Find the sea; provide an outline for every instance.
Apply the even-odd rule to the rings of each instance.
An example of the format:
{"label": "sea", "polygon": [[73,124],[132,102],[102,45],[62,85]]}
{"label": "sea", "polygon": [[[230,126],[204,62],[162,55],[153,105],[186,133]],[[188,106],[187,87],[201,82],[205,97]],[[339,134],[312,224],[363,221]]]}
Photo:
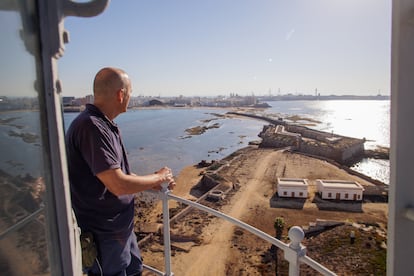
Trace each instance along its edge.
{"label": "sea", "polygon": [[[229,109],[196,107],[197,108],[180,108],[145,108],[131,109],[117,117],[115,121],[121,129],[122,137],[128,153],[131,169],[138,174],[145,174],[153,172],[164,166],[170,167],[176,175],[186,166],[194,165],[203,160],[208,161],[221,159],[241,148],[248,146],[250,141],[260,141],[258,135],[267,122],[260,120],[243,117],[231,117],[225,116]],[[244,111],[287,120],[293,120],[297,123],[319,130],[352,137],[366,139],[365,148],[372,149],[378,146],[389,147],[390,141],[390,101],[384,100],[326,100],[322,101],[269,101],[270,108],[251,111]],[[30,111],[17,111],[0,113],[0,128],[2,136],[0,147],[2,154],[0,158],[0,168],[12,174],[19,174],[28,173],[36,177],[42,162],[27,159],[27,152],[34,154],[41,152],[40,134],[38,125],[38,112]],[[388,184],[389,180],[389,160],[365,159],[351,167],[355,170]],[[78,113],[63,113],[65,131]],[[188,134],[187,130],[198,126],[204,127],[205,132],[197,135]],[[24,140],[20,134],[30,134],[31,140]]]}

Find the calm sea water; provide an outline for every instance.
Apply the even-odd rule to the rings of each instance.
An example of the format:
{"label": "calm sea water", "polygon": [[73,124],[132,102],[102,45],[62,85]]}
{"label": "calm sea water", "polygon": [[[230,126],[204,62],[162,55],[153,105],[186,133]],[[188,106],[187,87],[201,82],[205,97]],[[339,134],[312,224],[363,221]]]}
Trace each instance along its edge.
{"label": "calm sea water", "polygon": [[[228,110],[223,109],[181,108],[172,109],[146,109],[130,110],[126,113],[118,116],[115,120],[121,129],[124,142],[128,152],[131,168],[139,174],[151,173],[163,166],[170,166],[176,175],[186,166],[198,163],[202,160],[222,159],[238,149],[247,146],[249,141],[261,139],[257,136],[264,125],[263,121],[251,120],[242,118],[230,119],[224,119],[217,115],[224,115]],[[209,127],[217,123],[219,128],[211,128],[201,135],[188,135],[185,130],[197,126]],[[65,113],[64,117],[67,127],[77,114]]]}
{"label": "calm sea water", "polygon": [[[165,165],[171,167],[176,175],[186,166],[194,164],[204,160],[220,159],[243,147],[247,146],[249,141],[261,139],[257,136],[266,122],[245,118],[236,118],[232,119],[219,117],[229,110],[223,109],[200,108],[188,109],[172,108],[170,109],[145,109],[131,110],[118,116],[115,121],[120,126],[124,142],[128,152],[132,169],[139,174],[150,173]],[[312,128],[336,133],[348,136],[367,139],[366,148],[375,147],[376,145],[389,146],[390,120],[390,101],[278,101],[269,103],[272,107],[261,112],[270,116],[285,117],[296,115],[302,117],[301,123],[311,123],[305,119],[312,119]],[[0,147],[2,151],[0,158],[0,167],[14,174],[21,174],[27,171],[36,177],[40,161],[34,162],[26,160],[25,153],[29,151],[35,153],[40,153],[40,143],[25,143],[20,137],[10,136],[11,131],[37,134],[38,128],[36,122],[38,112],[12,112],[0,114],[0,119],[16,118],[12,123],[0,124],[1,136]],[[389,162],[381,160],[364,160],[353,167],[355,169],[382,181],[388,184],[389,178]],[[211,126],[218,123],[219,128],[212,128],[200,135],[189,136],[185,130],[197,126]],[[77,114],[77,113],[64,113],[64,121],[66,129]]]}
{"label": "calm sea water", "polygon": [[[40,116],[39,112],[31,111],[14,111],[10,112],[0,112],[0,133],[1,137],[0,142],[0,169],[10,174],[23,176],[27,174],[37,177],[43,175],[43,167],[41,142],[40,133]],[[32,137],[31,141],[23,140],[24,134]],[[34,157],[36,158],[28,158],[28,156]]]}

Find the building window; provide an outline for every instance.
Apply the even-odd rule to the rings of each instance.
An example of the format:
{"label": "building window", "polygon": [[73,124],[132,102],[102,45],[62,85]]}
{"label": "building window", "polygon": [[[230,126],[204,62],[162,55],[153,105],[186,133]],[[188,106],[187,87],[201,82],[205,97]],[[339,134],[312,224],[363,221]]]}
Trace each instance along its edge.
{"label": "building window", "polygon": [[300,192],[299,195],[302,196],[303,196],[303,192]]}
{"label": "building window", "polygon": [[328,197],[331,198],[332,197],[332,193],[328,193]]}
{"label": "building window", "polygon": [[348,199],[348,193],[345,193],[345,199]]}
{"label": "building window", "polygon": [[287,191],[284,191],[283,194],[284,195],[286,196],[287,195]]}

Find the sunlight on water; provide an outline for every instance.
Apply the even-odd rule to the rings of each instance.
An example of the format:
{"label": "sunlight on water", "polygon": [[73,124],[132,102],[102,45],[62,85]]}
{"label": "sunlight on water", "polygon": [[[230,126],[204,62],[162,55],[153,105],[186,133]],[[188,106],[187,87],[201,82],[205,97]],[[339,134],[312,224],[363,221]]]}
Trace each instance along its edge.
{"label": "sunlight on water", "polygon": [[388,160],[383,160],[372,159],[368,160],[364,160],[354,165],[351,169],[355,170],[363,174],[367,175],[384,183],[387,184],[389,183],[389,164]]}
{"label": "sunlight on water", "polygon": [[311,127],[328,132],[333,132],[340,135],[367,139],[366,148],[371,148],[377,145],[389,147],[390,141],[390,101],[374,101],[368,100],[364,101],[348,100],[339,100],[335,101],[286,101],[268,102],[272,107],[265,113],[276,113],[283,117],[291,115],[297,115],[310,118],[321,123]]}
{"label": "sunlight on water", "polygon": [[321,118],[325,125],[326,123],[326,130],[336,133],[357,138],[367,138],[366,148],[376,145],[389,146],[390,126],[389,120],[390,116],[389,101],[326,101],[320,103],[320,109],[325,111]]}
{"label": "sunlight on water", "polygon": [[[366,138],[365,149],[374,149],[378,146],[390,147],[390,101],[358,100],[331,100],[329,101],[282,101],[268,102],[272,107],[265,112],[269,114],[277,114],[283,118],[294,115],[298,115],[305,118],[309,118],[321,122],[309,127],[319,130],[356,138]],[[389,160],[365,159],[351,167],[355,170],[388,184],[389,182]]]}

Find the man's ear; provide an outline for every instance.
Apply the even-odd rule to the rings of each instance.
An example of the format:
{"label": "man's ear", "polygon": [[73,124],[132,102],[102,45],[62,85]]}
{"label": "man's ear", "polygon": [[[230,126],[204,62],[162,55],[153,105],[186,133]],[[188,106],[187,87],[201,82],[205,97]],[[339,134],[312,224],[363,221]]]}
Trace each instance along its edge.
{"label": "man's ear", "polygon": [[124,96],[124,91],[123,89],[119,89],[116,94],[117,101],[121,103],[123,102]]}

